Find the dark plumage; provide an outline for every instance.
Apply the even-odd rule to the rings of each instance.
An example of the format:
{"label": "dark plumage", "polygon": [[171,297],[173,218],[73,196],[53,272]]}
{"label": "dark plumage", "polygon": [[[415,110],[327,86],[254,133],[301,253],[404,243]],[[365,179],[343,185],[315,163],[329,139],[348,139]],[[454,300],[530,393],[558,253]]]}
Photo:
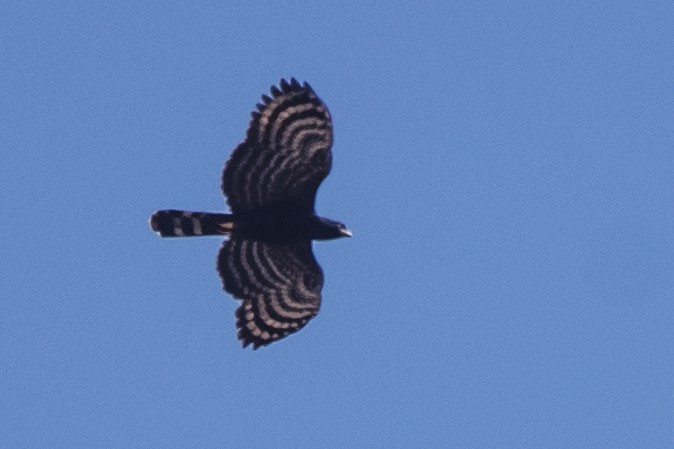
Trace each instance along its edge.
{"label": "dark plumage", "polygon": [[217,266],[225,290],[243,302],[236,312],[238,335],[244,346],[252,344],[255,349],[284,337],[300,329],[317,314],[320,306],[323,274],[313,255],[311,240],[327,240],[351,235],[343,224],[317,216],[314,207],[317,189],[331,169],[332,122],[328,109],[307,83],[301,84],[294,79],[280,81],[280,88],[272,85],[270,97],[264,95],[254,112],[244,141],[235,148],[226,164],[222,178],[222,189],[231,210],[231,214],[164,210],[155,212],[150,219],[151,228],[162,236],[229,235],[219,251]]}

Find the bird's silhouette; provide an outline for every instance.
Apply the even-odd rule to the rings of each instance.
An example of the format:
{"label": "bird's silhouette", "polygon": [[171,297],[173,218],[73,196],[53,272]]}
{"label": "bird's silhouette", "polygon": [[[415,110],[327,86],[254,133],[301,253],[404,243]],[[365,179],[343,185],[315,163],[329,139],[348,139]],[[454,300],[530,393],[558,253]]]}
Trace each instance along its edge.
{"label": "bird's silhouette", "polygon": [[301,329],[320,309],[323,273],[312,252],[312,241],[332,239],[352,235],[343,224],[316,215],[314,207],[317,188],[331,170],[332,122],[328,109],[306,82],[301,84],[293,78],[289,81],[281,80],[279,87],[271,86],[271,96],[264,95],[254,112],[244,140],[235,148],[225,166],[221,186],[232,213],[193,212],[176,210],[159,210],[150,219],[151,228],[162,237],[213,235],[228,235],[218,253],[217,266],[224,289],[242,302],[236,312],[238,335],[244,347],[252,344],[254,349],[271,343]]}

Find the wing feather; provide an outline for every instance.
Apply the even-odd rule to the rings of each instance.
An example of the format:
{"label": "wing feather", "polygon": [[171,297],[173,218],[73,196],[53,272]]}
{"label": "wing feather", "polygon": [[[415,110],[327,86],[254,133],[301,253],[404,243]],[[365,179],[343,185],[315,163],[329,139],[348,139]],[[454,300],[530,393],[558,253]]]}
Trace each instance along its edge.
{"label": "wing feather", "polygon": [[272,243],[233,237],[223,243],[218,255],[218,271],[222,279],[224,289],[242,302],[236,313],[238,336],[244,347],[252,344],[254,349],[271,343],[303,328],[318,312],[320,307],[323,278],[322,270],[314,258],[310,241],[290,243]]}
{"label": "wing feather", "polygon": [[307,83],[301,84],[293,78],[289,81],[281,80],[280,87],[272,86],[271,97],[264,95],[254,112],[244,141],[236,147],[226,164],[222,178],[222,188],[233,213],[255,212],[280,205],[289,206],[298,211],[313,212],[316,192],[320,184],[329,173],[332,163],[331,148],[333,138],[331,116],[326,106]]}

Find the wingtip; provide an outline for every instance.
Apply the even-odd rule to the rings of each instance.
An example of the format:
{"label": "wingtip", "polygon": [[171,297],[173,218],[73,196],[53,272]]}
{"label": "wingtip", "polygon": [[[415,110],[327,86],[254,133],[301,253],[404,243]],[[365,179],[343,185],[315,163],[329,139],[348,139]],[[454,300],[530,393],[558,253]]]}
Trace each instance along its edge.
{"label": "wingtip", "polygon": [[287,93],[293,91],[300,91],[304,89],[312,90],[308,82],[300,82],[294,77],[287,78],[289,79],[284,78],[280,79],[279,86],[272,86],[271,91],[274,96],[277,96],[282,93]]}

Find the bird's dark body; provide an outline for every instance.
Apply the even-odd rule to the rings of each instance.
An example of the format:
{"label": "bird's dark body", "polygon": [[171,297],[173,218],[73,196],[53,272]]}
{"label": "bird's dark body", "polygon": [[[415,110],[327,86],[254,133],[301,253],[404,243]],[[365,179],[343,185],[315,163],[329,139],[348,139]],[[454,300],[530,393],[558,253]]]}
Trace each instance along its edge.
{"label": "bird's dark body", "polygon": [[150,221],[152,229],[163,237],[175,237],[205,235],[225,235],[229,237],[219,250],[217,267],[225,290],[243,302],[236,313],[239,336],[245,346],[252,343],[254,348],[271,343],[302,328],[319,311],[323,281],[322,270],[314,258],[311,247],[312,240],[327,240],[351,235],[343,224],[317,216],[314,211],[316,191],[331,169],[332,122],[327,108],[307,83],[301,84],[293,79],[271,88],[272,97],[263,96],[263,101],[254,112],[245,140],[233,150],[223,172],[222,187],[232,213],[195,212],[176,210],[161,210],[154,213]]}
{"label": "bird's dark body", "polygon": [[252,214],[247,216],[239,217],[234,223],[233,233],[246,238],[268,242],[287,243],[306,240],[326,240],[343,237],[340,229],[324,222],[322,218],[316,215],[290,215],[282,213],[269,212],[261,214]]}

